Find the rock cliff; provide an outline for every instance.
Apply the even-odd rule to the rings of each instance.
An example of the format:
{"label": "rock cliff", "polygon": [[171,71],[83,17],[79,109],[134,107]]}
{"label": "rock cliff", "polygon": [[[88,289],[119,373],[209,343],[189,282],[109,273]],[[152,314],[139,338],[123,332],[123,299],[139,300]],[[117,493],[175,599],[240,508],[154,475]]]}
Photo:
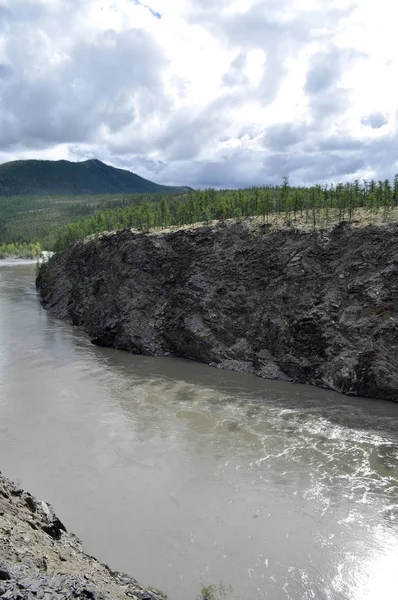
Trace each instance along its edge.
{"label": "rock cliff", "polygon": [[0,473],[0,599],[29,600],[38,599],[51,600],[82,599],[103,600],[164,600],[163,596],[154,591],[144,589],[130,576],[113,571],[108,567],[82,551],[81,543],[77,537],[68,533],[50,505],[44,502],[38,502],[33,496],[19,488]]}
{"label": "rock cliff", "polygon": [[266,378],[283,379],[326,387],[345,393],[398,401],[398,225],[356,227],[343,222],[329,231],[274,231],[256,220],[240,223],[221,223],[216,226],[145,234],[128,230],[103,235],[98,239],[78,243],[61,255],[53,257],[40,271],[37,281],[43,305],[58,317],[83,327],[95,343],[153,356],[172,355],[198,360],[225,369],[245,371]]}

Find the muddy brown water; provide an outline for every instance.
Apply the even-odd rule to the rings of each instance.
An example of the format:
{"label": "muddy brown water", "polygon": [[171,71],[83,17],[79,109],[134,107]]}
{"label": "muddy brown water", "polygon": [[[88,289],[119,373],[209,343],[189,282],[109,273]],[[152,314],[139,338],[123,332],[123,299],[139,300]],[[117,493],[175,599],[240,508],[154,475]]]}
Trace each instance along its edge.
{"label": "muddy brown water", "polygon": [[51,502],[66,526],[83,540],[85,549],[118,570],[128,571],[143,584],[157,587],[168,593],[170,600],[195,600],[202,584],[224,583],[233,587],[227,598],[258,599],[303,599],[396,600],[398,594],[398,405],[378,400],[351,398],[316,388],[262,380],[245,374],[223,372],[191,361],[135,356],[119,351],[94,347],[83,332],[55,319],[41,308],[34,286],[35,266],[0,262],[0,469],[39,498]]}

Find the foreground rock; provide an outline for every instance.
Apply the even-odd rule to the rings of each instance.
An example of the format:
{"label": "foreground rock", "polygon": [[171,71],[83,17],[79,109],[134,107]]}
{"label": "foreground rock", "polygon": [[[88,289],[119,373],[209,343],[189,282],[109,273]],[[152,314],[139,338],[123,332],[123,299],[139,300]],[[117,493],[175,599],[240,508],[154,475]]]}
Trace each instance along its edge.
{"label": "foreground rock", "polygon": [[49,505],[43,502],[38,502],[30,494],[19,489],[0,474],[0,598],[5,599],[28,600],[38,599],[51,600],[79,599],[106,600],[132,599],[141,600],[162,600],[162,596],[143,588],[132,578],[126,575],[112,571],[105,565],[83,552],[80,541],[73,535],[68,533]]}
{"label": "foreground rock", "polygon": [[326,387],[341,392],[398,401],[398,225],[357,228],[342,223],[330,231],[303,232],[295,231],[270,231],[266,226],[249,222],[145,235],[127,230],[75,245],[62,255],[54,257],[40,272],[37,282],[44,306],[58,317],[84,327],[95,343],[153,356],[172,355],[198,360],[223,368],[248,372],[267,378],[284,379]]}

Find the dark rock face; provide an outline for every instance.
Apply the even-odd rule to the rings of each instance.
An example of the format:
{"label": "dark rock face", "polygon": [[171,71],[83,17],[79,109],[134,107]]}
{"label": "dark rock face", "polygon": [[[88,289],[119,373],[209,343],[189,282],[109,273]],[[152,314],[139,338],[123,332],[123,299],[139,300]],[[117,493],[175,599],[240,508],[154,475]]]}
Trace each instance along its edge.
{"label": "dark rock face", "polygon": [[159,594],[141,587],[136,580],[124,574],[112,571],[108,567],[82,551],[81,543],[73,534],[69,534],[48,503],[36,501],[34,497],[18,488],[0,473],[0,599],[30,600],[37,599],[52,600],[87,599],[98,600],[122,600],[126,599],[147,600],[165,600]]}
{"label": "dark rock face", "polygon": [[284,379],[326,387],[345,393],[398,401],[398,225],[356,228],[344,223],[330,231],[306,233],[295,231],[272,231],[254,221],[238,224],[221,224],[214,228],[205,227],[164,233],[142,234],[128,230],[76,245],[61,256],[53,258],[40,272],[37,282],[43,305],[60,318],[84,327],[95,343],[153,356],[172,355],[194,359],[222,368],[250,372],[265,378]]}

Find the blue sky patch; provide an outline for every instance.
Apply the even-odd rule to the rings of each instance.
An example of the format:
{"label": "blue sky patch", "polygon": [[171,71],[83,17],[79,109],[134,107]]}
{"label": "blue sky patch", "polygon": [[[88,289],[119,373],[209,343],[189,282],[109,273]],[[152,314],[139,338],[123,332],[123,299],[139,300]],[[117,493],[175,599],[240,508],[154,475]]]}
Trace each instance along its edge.
{"label": "blue sky patch", "polygon": [[153,16],[158,19],[162,19],[162,15],[158,12],[157,12],[149,6],[139,0],[130,0],[136,5],[143,6],[143,7],[148,9]]}

